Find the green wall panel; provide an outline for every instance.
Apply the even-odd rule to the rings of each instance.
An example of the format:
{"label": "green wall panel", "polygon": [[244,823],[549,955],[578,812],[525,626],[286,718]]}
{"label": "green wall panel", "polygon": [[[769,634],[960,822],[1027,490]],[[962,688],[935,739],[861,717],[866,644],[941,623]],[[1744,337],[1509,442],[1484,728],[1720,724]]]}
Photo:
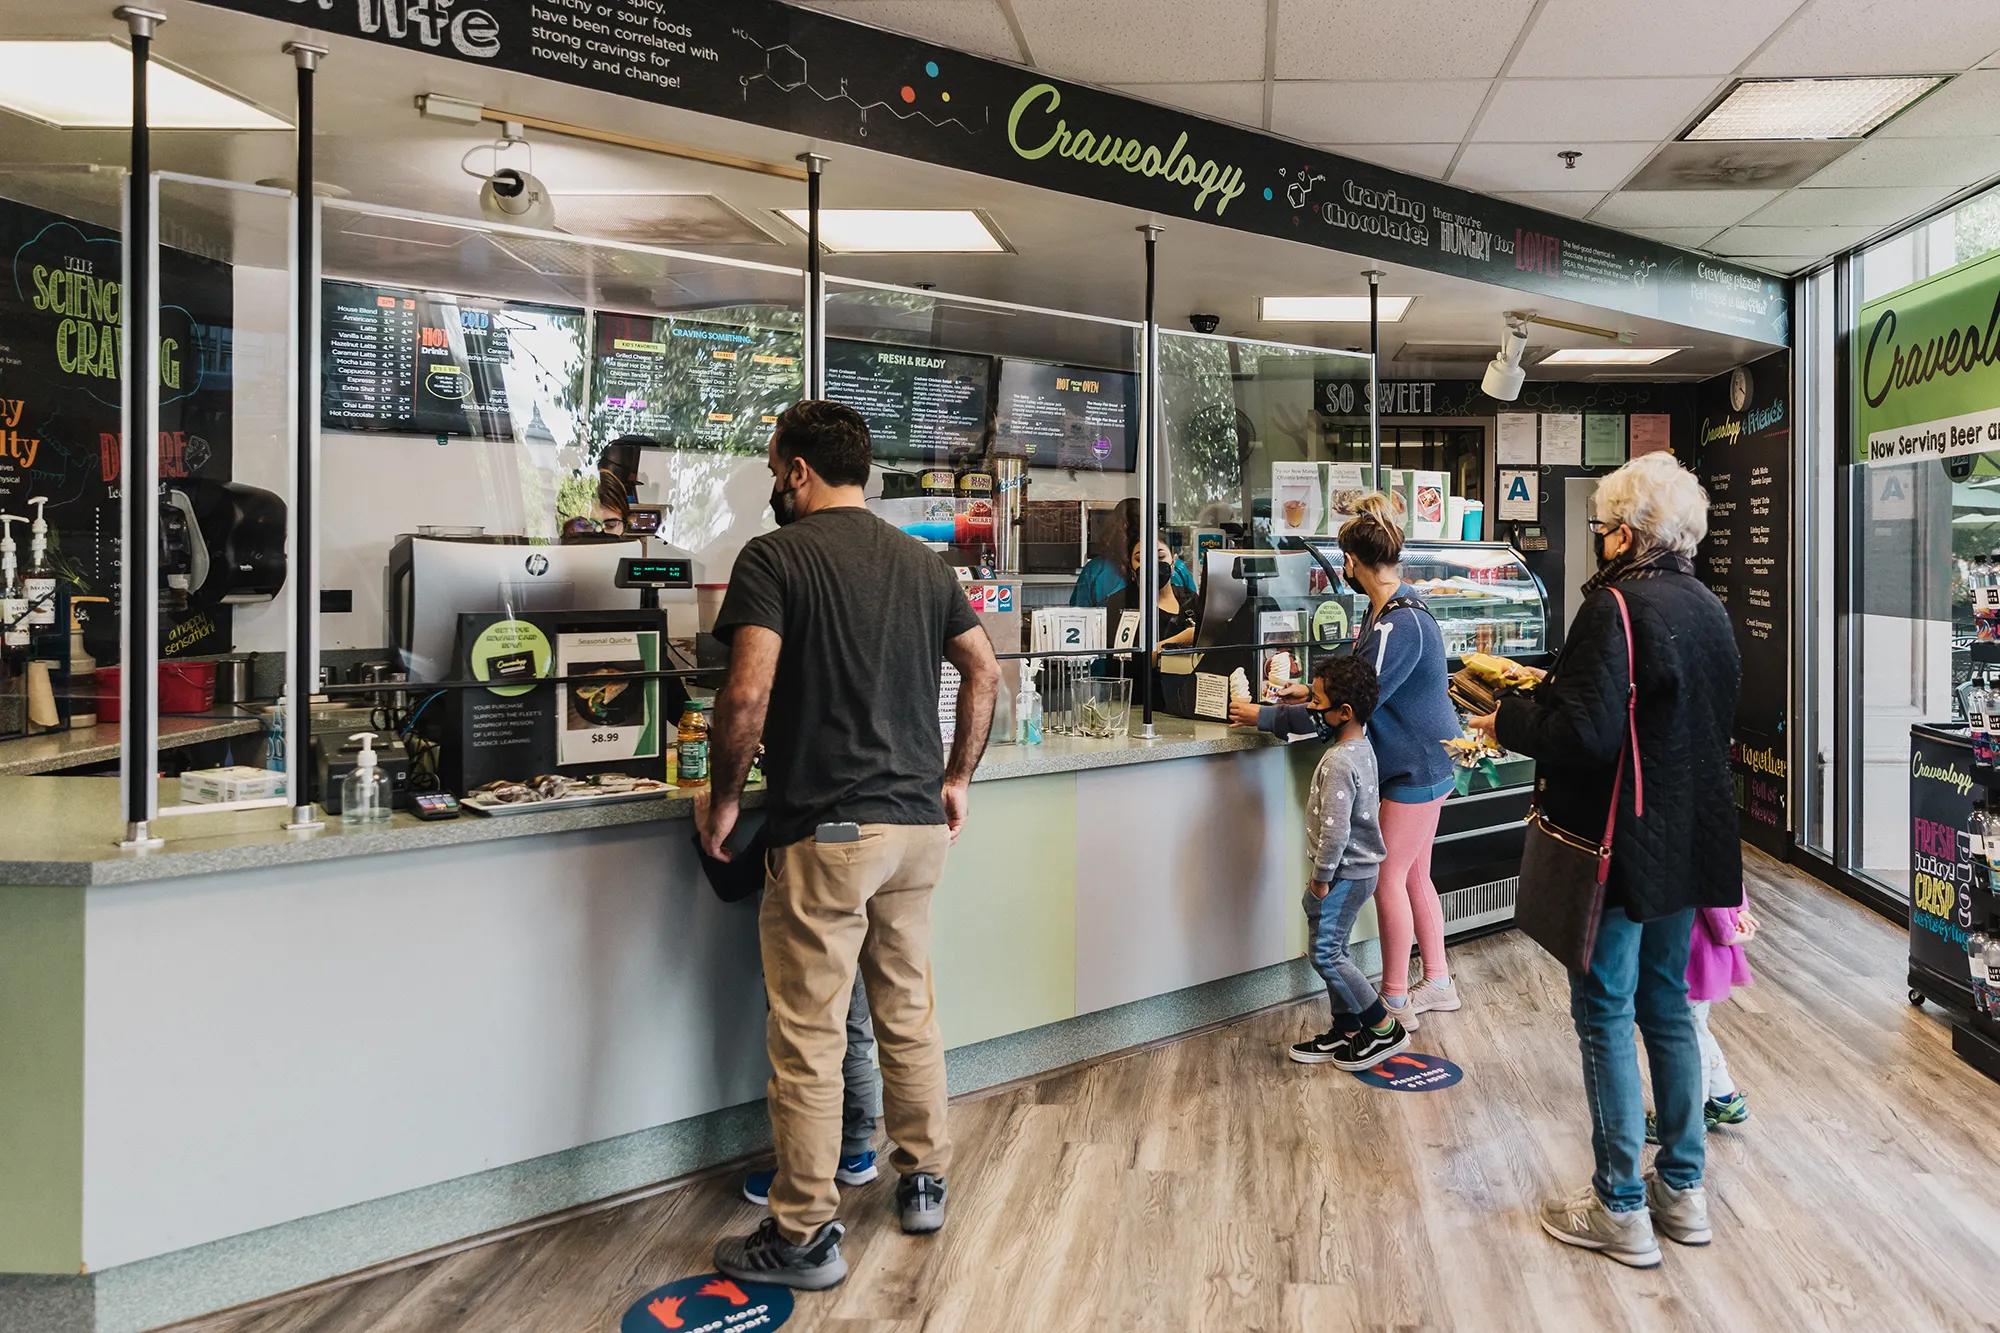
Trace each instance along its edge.
{"label": "green wall panel", "polygon": [[81,1261],[83,1116],[84,890],[72,887],[0,887],[0,1273],[77,1273]]}
{"label": "green wall panel", "polygon": [[953,850],[933,905],[933,960],[941,1026],[946,1046],[954,1048],[1075,1016],[1076,894],[1076,781],[1068,773],[973,784],[969,822]]}

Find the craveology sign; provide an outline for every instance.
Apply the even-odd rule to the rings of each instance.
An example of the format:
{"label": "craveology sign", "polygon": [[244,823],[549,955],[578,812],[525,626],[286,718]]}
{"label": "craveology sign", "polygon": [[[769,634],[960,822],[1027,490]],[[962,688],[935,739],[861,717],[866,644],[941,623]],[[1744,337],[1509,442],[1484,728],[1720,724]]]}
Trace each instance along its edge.
{"label": "craveology sign", "polygon": [[1674,247],[1343,157],[1273,136],[765,0],[208,0],[217,6],[809,136],[820,143],[846,143],[1173,217],[1188,218],[1777,344],[1789,341],[1789,282]]}
{"label": "craveology sign", "polygon": [[1862,309],[1859,333],[1861,460],[1873,466],[2000,450],[2000,253],[1958,267],[1869,303]]}

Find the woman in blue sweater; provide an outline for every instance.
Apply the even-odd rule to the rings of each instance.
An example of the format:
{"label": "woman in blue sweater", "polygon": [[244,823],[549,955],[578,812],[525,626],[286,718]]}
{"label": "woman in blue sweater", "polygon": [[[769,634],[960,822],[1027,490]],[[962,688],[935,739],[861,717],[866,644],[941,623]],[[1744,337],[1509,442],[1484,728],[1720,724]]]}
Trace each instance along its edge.
{"label": "woman in blue sweater", "polygon": [[[1400,577],[1403,536],[1387,497],[1377,492],[1362,499],[1360,511],[1339,533],[1348,583],[1369,597],[1370,608],[1353,650],[1376,666],[1381,696],[1367,728],[1376,756],[1381,790],[1381,828],[1386,848],[1375,892],[1384,970],[1381,999],[1410,1028],[1425,1011],[1459,1009],[1461,1002],[1447,968],[1442,907],[1430,873],[1432,849],[1442,805],[1453,789],[1453,767],[1442,743],[1461,734],[1460,720],[1447,692],[1447,657],[1438,625],[1415,588]],[[1281,735],[1310,733],[1316,729],[1304,705],[1257,707],[1232,706],[1232,718]],[[1407,984],[1413,938],[1422,955],[1425,980],[1412,991]]]}

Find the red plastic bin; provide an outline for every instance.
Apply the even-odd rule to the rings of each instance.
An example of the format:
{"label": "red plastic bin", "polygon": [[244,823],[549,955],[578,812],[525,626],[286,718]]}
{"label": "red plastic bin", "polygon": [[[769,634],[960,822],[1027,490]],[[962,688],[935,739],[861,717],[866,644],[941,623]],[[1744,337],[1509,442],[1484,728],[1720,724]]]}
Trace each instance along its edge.
{"label": "red plastic bin", "polygon": [[[215,699],[215,664],[211,662],[190,663],[162,662],[159,666],[158,708],[161,715],[199,715],[212,711]],[[98,692],[98,717],[101,722],[117,722],[122,717],[121,670],[119,666],[99,666],[95,674]]]}

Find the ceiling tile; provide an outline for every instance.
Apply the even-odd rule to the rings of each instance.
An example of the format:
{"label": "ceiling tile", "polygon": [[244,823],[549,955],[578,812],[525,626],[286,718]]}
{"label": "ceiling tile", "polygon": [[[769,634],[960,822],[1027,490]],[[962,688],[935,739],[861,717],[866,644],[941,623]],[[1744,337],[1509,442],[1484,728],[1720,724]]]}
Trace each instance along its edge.
{"label": "ceiling tile", "polygon": [[1603,191],[1536,191],[1503,193],[1498,197],[1529,206],[1572,217],[1582,218],[1604,198]]}
{"label": "ceiling tile", "polygon": [[1788,192],[1767,207],[1745,219],[1750,225],[1770,226],[1864,225],[1877,227],[1888,226],[1927,209],[1952,192],[1946,186],[1892,188],[1802,188]]}
{"label": "ceiling tile", "polygon": [[2000,172],[2000,137],[1970,137],[1868,140],[1808,179],[1804,184],[1813,187],[1968,186]]}
{"label": "ceiling tile", "polygon": [[1118,91],[1163,104],[1254,127],[1261,127],[1263,110],[1263,82],[1176,83],[1145,83],[1118,85]]}
{"label": "ceiling tile", "polygon": [[1861,244],[1875,234],[1878,229],[1864,226],[1773,227],[1737,226],[1724,231],[1708,244],[1707,249],[1721,255],[1833,254]]}
{"label": "ceiling tile", "polygon": [[1569,77],[1711,75],[1728,75],[1797,8],[1799,0],[1602,0],[1548,0],[1508,71],[1509,75]]}
{"label": "ceiling tile", "polygon": [[1933,92],[1883,126],[1872,138],[1944,137],[1975,135],[2000,135],[2000,70],[1980,70],[1967,73]]}
{"label": "ceiling tile", "polygon": [[[1013,0],[1013,8],[1038,65],[1053,74],[1096,84],[1187,81],[1197,73],[1205,81],[1261,80],[1264,74],[1265,6],[1236,0],[1220,4],[1206,0],[1064,0]],[[944,5],[960,0],[937,0]]]}
{"label": "ceiling tile", "polygon": [[1598,141],[1637,140],[1652,142],[1674,136],[1720,90],[1720,82],[1712,78],[1639,79],[1503,80],[1473,133],[1476,142],[1541,142],[1560,137],[1590,138]]}
{"label": "ceiling tile", "polygon": [[1714,226],[1626,226],[1618,229],[1634,235],[1678,246],[1700,249],[1721,230]]}
{"label": "ceiling tile", "polygon": [[1321,144],[1327,151],[1398,170],[1405,171],[1441,181],[1458,147],[1457,142],[1431,144]]}
{"label": "ceiling tile", "polygon": [[[1521,27],[1533,8],[1533,0],[1490,0],[1477,4],[1416,5],[1385,3],[1380,0],[1278,0],[1277,79],[1490,78],[1499,73]],[[1264,5],[1235,1],[1261,13]]]}
{"label": "ceiling tile", "polygon": [[1017,62],[1024,59],[999,8],[989,0],[802,0],[809,7],[960,50]]}
{"label": "ceiling tile", "polygon": [[1627,189],[1638,191],[1693,191],[1780,190],[1796,186],[1854,148],[1857,141],[1792,141],[1674,141],[1663,143],[1641,170],[1625,183]]}
{"label": "ceiling tile", "polygon": [[1401,141],[1424,143],[1462,140],[1489,87],[1484,81],[1388,82],[1375,83],[1300,81],[1278,81],[1274,88],[1272,127],[1276,133],[1309,142],[1347,141],[1381,143]]}
{"label": "ceiling tile", "polygon": [[1947,72],[1971,68],[2000,47],[2000,7],[1991,0],[1925,0],[1918,6],[1906,0],[1814,0],[1746,69],[1752,75],[1812,75]]}
{"label": "ceiling tile", "polygon": [[1780,192],[1769,190],[1668,191],[1626,191],[1612,195],[1591,218],[1608,226],[1629,228],[1654,227],[1710,226],[1711,230],[1741,221],[1757,209],[1772,202]]}
{"label": "ceiling tile", "polygon": [[[1471,144],[1465,150],[1451,176],[1452,183],[1487,192],[1535,190],[1568,191],[1606,190],[1616,187],[1650,152],[1652,145],[1637,143],[1598,143],[1561,141],[1536,144]],[[1577,150],[1583,154],[1574,169],[1568,169],[1556,155],[1563,150]]]}

